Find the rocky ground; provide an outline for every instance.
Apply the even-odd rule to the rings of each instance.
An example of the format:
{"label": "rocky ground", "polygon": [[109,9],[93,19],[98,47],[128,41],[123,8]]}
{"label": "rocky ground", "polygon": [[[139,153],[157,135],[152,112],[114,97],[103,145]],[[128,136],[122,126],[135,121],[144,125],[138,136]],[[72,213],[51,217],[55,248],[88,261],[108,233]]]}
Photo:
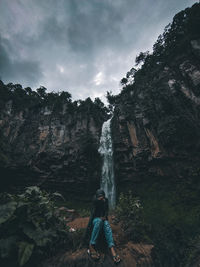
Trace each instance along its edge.
{"label": "rocky ground", "polygon": [[[121,261],[118,265],[122,267],[144,267],[148,266],[149,267],[153,266],[151,255],[151,251],[153,247],[153,245],[148,244],[128,242],[124,232],[121,227],[121,223],[115,222],[114,217],[109,216],[109,220],[113,231],[114,241],[115,239],[117,253],[120,255]],[[113,261],[110,253],[107,249],[100,251],[101,257],[98,262],[93,261],[87,254],[87,248],[81,248],[74,251],[68,251],[61,254],[55,256],[50,259],[43,264],[43,267],[62,267],[66,266],[71,267],[79,267],[77,266],[85,267],[102,266],[107,267],[107,266],[111,267],[117,265]],[[68,226],[76,231],[80,229],[86,228],[88,223],[89,217],[79,217],[68,223]]]}

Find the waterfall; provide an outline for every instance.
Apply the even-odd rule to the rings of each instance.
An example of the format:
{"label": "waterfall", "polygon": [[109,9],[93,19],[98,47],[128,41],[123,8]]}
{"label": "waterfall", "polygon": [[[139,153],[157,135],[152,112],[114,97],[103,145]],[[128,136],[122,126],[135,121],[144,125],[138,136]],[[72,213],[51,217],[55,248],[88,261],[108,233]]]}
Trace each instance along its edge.
{"label": "waterfall", "polygon": [[114,176],[113,155],[113,151],[111,133],[111,118],[103,124],[102,128],[102,132],[101,134],[99,150],[98,150],[101,155],[103,160],[102,171],[101,183],[101,187],[104,191],[109,202],[109,206],[111,209],[115,207],[116,201],[116,196],[115,181]]}

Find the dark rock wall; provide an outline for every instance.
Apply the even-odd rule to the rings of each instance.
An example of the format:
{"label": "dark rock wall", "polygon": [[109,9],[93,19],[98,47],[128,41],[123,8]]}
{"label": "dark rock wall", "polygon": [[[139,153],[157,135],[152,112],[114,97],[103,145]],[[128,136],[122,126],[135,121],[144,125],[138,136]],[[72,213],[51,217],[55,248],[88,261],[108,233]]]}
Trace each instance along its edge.
{"label": "dark rock wall", "polygon": [[154,81],[141,88],[139,87],[134,91],[127,92],[121,97],[120,101],[116,106],[112,123],[114,148],[115,168],[116,178],[118,185],[123,187],[125,184],[134,186],[134,184],[141,180],[141,176],[148,176],[152,174],[165,177],[168,176],[175,176],[180,178],[187,172],[189,167],[193,167],[197,168],[199,164],[200,140],[200,99],[199,95],[200,87],[200,64],[194,60],[183,59],[183,61],[179,62],[176,71],[169,67],[162,70]]}
{"label": "dark rock wall", "polygon": [[[162,179],[179,179],[189,176],[191,172],[195,172],[199,168],[200,156],[200,51],[200,36],[197,31],[192,36],[189,32],[184,36],[177,40],[174,48],[170,48],[171,54],[169,54],[167,48],[163,51],[162,62],[155,61],[158,53],[157,49],[152,56],[151,63],[146,61],[143,68],[136,74],[134,83],[125,86],[120,94],[116,99],[114,114],[112,125],[114,152],[115,172],[118,191],[130,188],[135,190],[140,183],[144,183],[144,179],[149,179],[153,176]],[[198,4],[190,10],[186,10],[185,14],[180,14],[187,18],[186,25],[181,26],[183,31],[190,23],[196,30],[194,22],[199,24],[199,6]],[[177,47],[184,45],[185,49],[179,50]],[[174,57],[171,56],[175,49],[177,49]],[[177,35],[181,31],[177,29]]]}
{"label": "dark rock wall", "polygon": [[[8,101],[5,106],[0,115],[1,134],[7,147],[6,155],[7,159],[7,163],[2,170],[4,171],[6,179],[2,177],[4,184],[8,181],[12,185],[23,186],[25,185],[36,184],[49,189],[62,191],[65,195],[73,193],[74,198],[84,198],[92,195],[98,186],[101,172],[101,159],[98,153],[98,149],[101,130],[104,118],[100,116],[96,117],[96,115],[89,112],[78,110],[71,112],[65,104],[60,112],[54,112],[49,108],[44,106],[36,109],[22,109],[17,111],[13,108],[12,101]],[[10,175],[11,180],[7,179]]]}

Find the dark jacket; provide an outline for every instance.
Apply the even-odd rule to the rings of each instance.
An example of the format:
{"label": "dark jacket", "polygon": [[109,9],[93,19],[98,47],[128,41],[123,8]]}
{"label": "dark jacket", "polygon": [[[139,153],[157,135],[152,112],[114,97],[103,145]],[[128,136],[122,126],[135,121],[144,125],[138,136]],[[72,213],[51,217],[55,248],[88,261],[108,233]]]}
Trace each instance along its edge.
{"label": "dark jacket", "polygon": [[88,225],[85,232],[84,239],[84,244],[87,245],[89,244],[89,242],[91,235],[93,227],[93,219],[97,217],[105,217],[107,221],[108,219],[108,213],[109,209],[108,204],[108,200],[106,197],[104,201],[101,200],[101,201],[97,199],[96,194],[93,198],[92,204],[91,213],[89,220]]}

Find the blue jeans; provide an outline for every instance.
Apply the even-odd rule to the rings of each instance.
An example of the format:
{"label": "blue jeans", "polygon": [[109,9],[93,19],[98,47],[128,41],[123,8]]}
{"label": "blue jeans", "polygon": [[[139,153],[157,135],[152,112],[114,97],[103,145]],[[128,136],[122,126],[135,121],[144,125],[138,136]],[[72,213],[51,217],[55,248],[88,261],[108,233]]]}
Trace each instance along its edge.
{"label": "blue jeans", "polygon": [[93,228],[91,237],[90,242],[91,245],[95,245],[98,237],[99,235],[99,233],[103,226],[103,228],[104,232],[107,243],[109,248],[113,247],[114,245],[113,237],[112,234],[112,230],[108,221],[106,220],[104,221],[100,218],[94,218],[93,221]]}

